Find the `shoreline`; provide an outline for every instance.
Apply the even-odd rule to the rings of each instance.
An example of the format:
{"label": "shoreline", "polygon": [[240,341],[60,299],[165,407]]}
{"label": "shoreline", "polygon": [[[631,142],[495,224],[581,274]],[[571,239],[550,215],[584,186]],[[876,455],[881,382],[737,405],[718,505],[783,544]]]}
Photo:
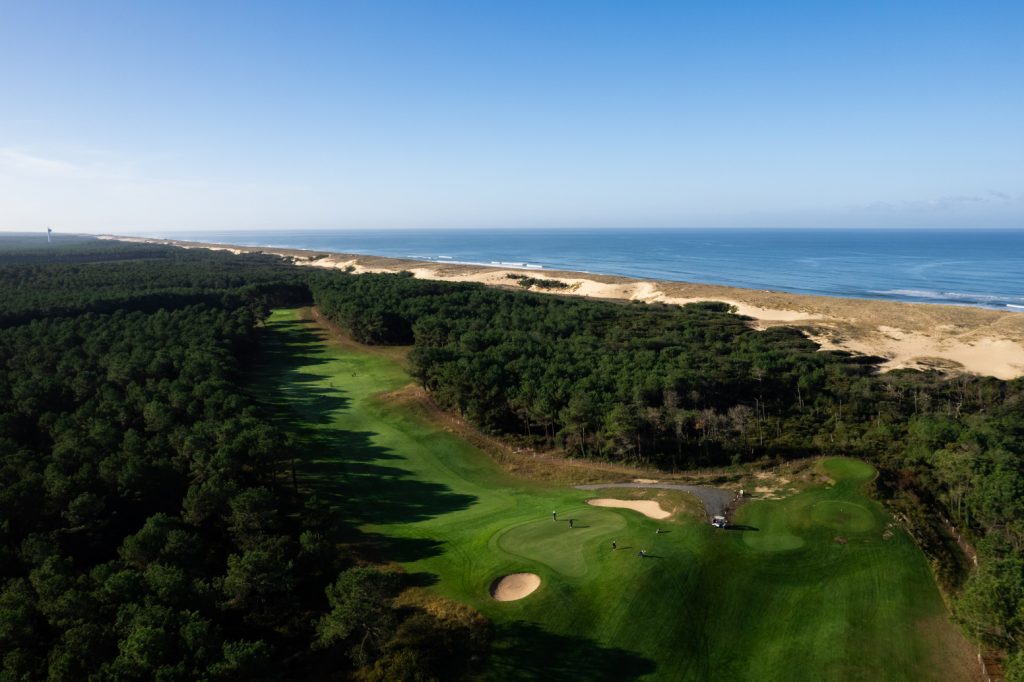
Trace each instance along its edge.
{"label": "shoreline", "polygon": [[410,271],[420,279],[481,283],[486,285],[520,289],[507,275],[527,273],[534,277],[562,282],[567,288],[548,291],[532,287],[531,291],[589,298],[676,304],[713,300],[733,305],[739,314],[750,317],[755,328],[762,329],[774,326],[795,326],[824,349],[888,358],[879,368],[883,371],[906,368],[964,372],[1010,379],[1024,376],[1024,313],[978,307],[844,298],[732,287],[557,270],[516,268],[510,265],[478,265],[272,247],[250,247],[227,244],[100,234],[101,239],[228,251],[234,253],[262,253],[286,258],[299,266],[348,269],[355,273]]}

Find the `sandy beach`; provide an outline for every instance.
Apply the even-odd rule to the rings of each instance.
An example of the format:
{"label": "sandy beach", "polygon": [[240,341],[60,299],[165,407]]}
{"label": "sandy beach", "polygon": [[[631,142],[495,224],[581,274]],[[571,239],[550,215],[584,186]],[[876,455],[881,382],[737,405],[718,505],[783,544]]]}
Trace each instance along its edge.
{"label": "sandy beach", "polygon": [[[551,294],[652,303],[678,304],[714,300],[731,304],[739,314],[752,318],[752,325],[761,329],[773,326],[798,327],[825,350],[838,350],[887,358],[880,368],[884,371],[898,368],[937,369],[949,372],[965,372],[1008,379],[1024,376],[1024,314],[973,307],[814,296],[773,291],[561,271],[529,271],[529,276],[559,281],[568,286]],[[411,271],[417,278],[466,282],[520,289],[508,275],[525,271],[511,268],[421,261],[361,255],[105,235],[101,238],[144,243],[277,255],[302,266],[347,269],[355,273]]]}

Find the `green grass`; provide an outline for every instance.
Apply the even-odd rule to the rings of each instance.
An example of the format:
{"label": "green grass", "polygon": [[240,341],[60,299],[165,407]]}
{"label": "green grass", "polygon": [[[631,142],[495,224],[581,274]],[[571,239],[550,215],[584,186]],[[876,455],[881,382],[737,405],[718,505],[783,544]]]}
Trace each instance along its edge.
{"label": "green grass", "polygon": [[[296,430],[309,434],[311,456],[299,471],[305,484],[343,510],[381,555],[399,562],[437,593],[476,607],[495,622],[497,638],[485,678],[497,680],[536,679],[922,680],[958,678],[972,669],[968,650],[951,625],[925,560],[903,530],[888,527],[888,514],[863,491],[875,472],[867,464],[847,459],[824,460],[819,467],[830,483],[783,500],[749,502],[733,520],[747,530],[717,531],[691,517],[655,522],[631,511],[590,507],[584,501],[595,494],[510,477],[478,450],[400,403],[374,397],[408,384],[409,377],[394,357],[329,343],[317,325],[300,319],[296,311],[277,311],[268,323],[268,348],[262,369],[264,394],[278,402]],[[488,587],[497,576],[522,570],[539,574],[542,588],[522,601],[499,603],[489,598]],[[636,557],[645,548],[650,558]]]}

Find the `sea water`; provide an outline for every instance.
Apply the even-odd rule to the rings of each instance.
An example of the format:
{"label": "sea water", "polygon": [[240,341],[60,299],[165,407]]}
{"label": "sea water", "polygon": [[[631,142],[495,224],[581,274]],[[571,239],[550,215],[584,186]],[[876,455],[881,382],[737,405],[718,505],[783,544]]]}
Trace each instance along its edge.
{"label": "sea water", "polygon": [[832,296],[981,306],[1024,312],[1024,230],[732,229],[646,229],[360,230],[281,230],[273,231],[164,232],[148,236],[260,246],[285,247],[458,263],[493,264],[536,270],[569,270]]}

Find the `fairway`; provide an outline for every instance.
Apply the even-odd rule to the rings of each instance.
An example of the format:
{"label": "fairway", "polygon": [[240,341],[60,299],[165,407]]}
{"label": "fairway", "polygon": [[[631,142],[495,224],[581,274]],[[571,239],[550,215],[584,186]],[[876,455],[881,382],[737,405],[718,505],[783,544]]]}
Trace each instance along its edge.
{"label": "fairway", "polygon": [[[654,521],[633,510],[589,506],[587,498],[616,496],[614,489],[597,493],[531,482],[505,473],[488,456],[390,395],[411,381],[394,353],[332,342],[322,328],[295,310],[275,311],[268,324],[258,388],[306,438],[311,452],[299,471],[300,483],[344,511],[384,559],[397,561],[437,593],[473,606],[495,622],[496,642],[484,677],[496,680],[536,679],[923,680],[970,679],[975,667],[970,650],[951,624],[924,557],[902,529],[892,526],[884,509],[863,493],[875,472],[865,463],[843,459],[823,460],[820,474],[830,482],[784,500],[752,500],[732,519],[747,530],[717,530],[691,516]],[[540,588],[522,600],[497,603],[490,595],[491,584],[503,575],[527,572],[541,577]]]}

